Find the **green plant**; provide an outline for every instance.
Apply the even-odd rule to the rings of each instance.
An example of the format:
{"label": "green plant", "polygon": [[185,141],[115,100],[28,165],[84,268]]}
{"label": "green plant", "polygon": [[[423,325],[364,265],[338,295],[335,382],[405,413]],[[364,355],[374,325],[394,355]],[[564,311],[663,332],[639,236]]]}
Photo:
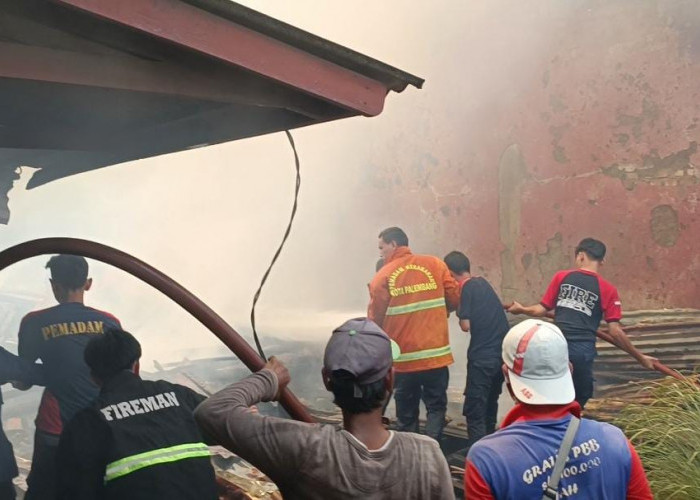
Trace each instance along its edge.
{"label": "green plant", "polygon": [[622,411],[614,423],[623,429],[634,445],[641,458],[655,496],[659,499],[700,499],[700,387],[696,376],[683,381],[667,379],[646,384],[644,388],[651,396],[648,404],[631,404]]}

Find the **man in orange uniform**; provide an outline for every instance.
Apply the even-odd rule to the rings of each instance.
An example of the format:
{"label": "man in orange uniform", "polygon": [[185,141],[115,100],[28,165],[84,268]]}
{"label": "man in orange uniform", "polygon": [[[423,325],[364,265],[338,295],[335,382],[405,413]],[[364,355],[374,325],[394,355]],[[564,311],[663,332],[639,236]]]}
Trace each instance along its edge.
{"label": "man in orange uniform", "polygon": [[436,257],[424,255],[414,255],[408,247],[408,239],[404,231],[397,227],[391,227],[379,233],[379,251],[384,263],[370,284],[370,303],[368,309],[368,317],[380,326],[400,346],[401,354],[394,362],[395,372],[395,393],[397,426],[400,431],[418,432],[419,403],[422,398],[427,410],[426,434],[439,441],[444,426],[447,403],[447,388],[449,380],[448,366],[453,363],[448,334],[448,312],[456,309],[459,302],[459,288],[443,261]]}

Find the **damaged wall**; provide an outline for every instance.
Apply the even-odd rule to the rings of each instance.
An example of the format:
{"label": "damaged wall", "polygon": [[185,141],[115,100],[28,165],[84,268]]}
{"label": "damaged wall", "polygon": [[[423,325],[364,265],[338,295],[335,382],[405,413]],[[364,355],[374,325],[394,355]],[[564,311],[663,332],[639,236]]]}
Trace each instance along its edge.
{"label": "damaged wall", "polygon": [[[454,247],[465,250],[475,264],[474,271],[501,287],[505,299],[538,300],[555,270],[571,266],[574,245],[585,236],[597,237],[607,244],[609,253],[603,274],[619,287],[625,308],[700,307],[699,288],[700,196],[700,95],[700,3],[690,0],[541,2],[537,4],[499,1],[496,7],[472,6],[467,20],[469,33],[460,41],[463,67],[459,91],[451,92],[452,108],[422,112],[424,119],[410,124],[412,132],[397,134],[395,142],[377,150],[370,178],[372,208],[392,214],[396,223],[406,226],[415,249],[443,255]],[[428,75],[426,93],[439,75]]]}

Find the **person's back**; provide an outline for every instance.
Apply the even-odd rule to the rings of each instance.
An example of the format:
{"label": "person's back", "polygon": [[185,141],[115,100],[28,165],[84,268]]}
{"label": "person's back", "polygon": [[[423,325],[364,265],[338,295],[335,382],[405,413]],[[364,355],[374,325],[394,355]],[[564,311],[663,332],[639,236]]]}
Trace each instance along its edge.
{"label": "person's back", "polygon": [[[489,478],[488,485],[495,499],[541,500],[544,485],[552,472],[556,455],[571,418],[570,413],[562,417],[560,413],[550,418],[540,415],[535,418],[528,416],[528,411],[521,408],[505,420],[503,429],[481,439],[470,451],[467,466],[476,468]],[[628,485],[632,469],[632,451],[624,434],[617,427],[583,418],[559,484],[559,491],[562,496],[594,500],[621,500],[627,498]]]}
{"label": "person's back", "polygon": [[[101,383],[100,395],[91,407],[83,410],[69,423],[62,435],[58,454],[59,470],[59,500],[84,500],[99,499],[162,500],[177,498],[181,500],[212,500],[216,498],[216,487],[208,447],[203,442],[193,418],[193,409],[205,398],[185,387],[165,381],[144,381],[138,375],[138,359],[141,350],[138,342],[126,332],[111,331],[89,344],[86,350],[86,359],[90,365],[92,373]],[[109,356],[113,351],[115,360],[110,362]]]}
{"label": "person's back", "polygon": [[618,322],[621,317],[621,309],[617,292],[614,286],[601,277],[598,273],[584,269],[569,269],[555,274],[541,302],[546,308],[555,310],[555,322],[565,336],[570,348],[591,350],[595,350],[596,332],[603,318],[609,322]]}
{"label": "person's back", "polygon": [[[105,483],[104,500],[114,499],[147,500],[176,498],[183,500],[214,499],[215,489],[208,447],[203,443],[191,414],[203,398],[194,396],[189,389],[166,381],[145,381],[130,372],[126,371],[106,383],[92,409],[83,411],[92,414],[86,418],[99,418],[109,430],[109,445],[104,456],[106,467],[104,477]],[[196,459],[170,460],[177,455],[189,454]],[[149,466],[150,460],[160,460],[164,458],[168,460],[156,466]],[[76,430],[83,426],[76,423]]]}
{"label": "person's back", "polygon": [[[498,431],[480,440],[469,449],[465,470],[465,495],[471,500],[542,500],[545,490],[562,498],[570,497],[594,500],[652,500],[651,490],[638,455],[620,429],[608,424],[580,418],[581,406],[574,400],[575,394],[566,340],[558,327],[544,321],[527,320],[511,328],[503,342],[502,354],[508,390],[517,404],[507,415]],[[557,457],[570,424],[579,420],[566,456]],[[552,478],[558,460],[564,465],[560,478]]]}
{"label": "person's back", "polygon": [[471,336],[468,352],[468,359],[491,358],[500,359],[500,350],[503,339],[509,328],[502,302],[489,282],[484,277],[472,277],[463,285],[462,290],[463,301],[469,306],[468,311],[462,311],[462,303],[458,312],[458,317],[466,317],[470,323],[469,331]]}
{"label": "person's back", "polygon": [[457,313],[461,330],[470,334],[470,340],[467,355],[467,374],[463,414],[466,418],[469,446],[484,436],[494,432],[497,423],[498,403],[503,383],[501,352],[502,341],[508,330],[508,323],[501,301],[489,282],[481,277],[471,275],[471,263],[466,255],[458,251],[453,251],[446,255],[444,260],[451,274],[460,285],[460,301]]}
{"label": "person's back", "polygon": [[[249,409],[243,405],[219,409],[230,413],[229,418],[236,422],[235,432],[239,436],[231,444],[224,440],[219,441],[267,474],[276,484],[286,500],[300,499],[309,500],[345,499],[402,500],[410,498],[452,499],[449,470],[437,442],[431,438],[414,433],[393,432],[383,447],[371,451],[348,432],[331,425],[317,425],[256,415],[257,425],[250,426],[239,417]],[[240,404],[245,395],[257,394],[258,387],[249,389],[241,382],[241,398],[229,399],[228,404]],[[268,396],[275,394],[274,380],[270,377],[262,383]],[[266,374],[261,371],[255,377],[266,378]],[[250,439],[241,439],[246,432]]]}
{"label": "person's back", "polygon": [[83,353],[86,345],[92,338],[120,325],[119,321],[111,314],[88,307],[78,302],[66,302],[44,310],[31,312],[22,319],[19,334],[19,356],[32,361],[40,358],[46,374],[47,389],[57,398],[61,419],[65,425],[77,412],[90,404],[98,394],[99,390],[90,377],[89,370],[83,359]]}
{"label": "person's back", "polygon": [[379,450],[369,450],[348,432],[329,425],[325,425],[311,433],[302,432],[300,436],[308,438],[298,446],[305,446],[306,455],[297,472],[291,470],[289,479],[281,490],[285,499],[351,499],[362,498],[376,500],[402,500],[410,498],[453,498],[444,491],[452,485],[444,483],[451,479],[443,466],[444,458],[435,440],[415,433],[393,432],[388,442]]}
{"label": "person's back", "polygon": [[577,246],[574,253],[577,268],[556,273],[539,303],[525,307],[515,300],[507,309],[513,314],[525,314],[536,317],[549,316],[553,310],[554,323],[560,328],[568,343],[569,359],[573,367],[574,384],[576,389],[576,399],[582,408],[593,395],[594,385],[593,363],[597,354],[596,347],[597,330],[603,318],[608,324],[608,337],[613,345],[633,356],[641,365],[650,370],[655,370],[655,359],[639,351],[631,342],[620,325],[622,314],[621,302],[616,288],[598,274],[604,262],[606,247],[603,242],[592,238],[584,238]]}
{"label": "person's back", "polygon": [[[45,370],[47,387],[42,397],[37,416],[32,466],[27,482],[28,486],[26,500],[51,500],[54,496],[56,475],[55,456],[62,428],[79,410],[87,406],[97,396],[98,388],[91,380],[83,358],[84,349],[90,339],[102,334],[109,328],[120,327],[119,321],[110,314],[84,306],[84,293],[91,288],[92,279],[88,277],[88,263],[84,257],[63,254],[51,257],[46,266],[51,272],[51,288],[58,305],[50,308],[29,313],[22,319],[18,335],[18,355],[31,362],[41,359]],[[28,389],[26,385],[20,389]]]}
{"label": "person's back", "polygon": [[344,412],[344,430],[330,425],[310,424],[256,414],[248,408],[261,401],[275,400],[289,381],[288,371],[273,357],[264,369],[212,396],[196,410],[195,417],[206,435],[248,461],[268,475],[279,487],[285,499],[353,499],[358,498],[395,500],[411,498],[453,499],[454,495],[448,465],[437,444],[433,439],[416,434],[388,431],[381,425],[381,406],[388,397],[393,377],[391,373],[391,349],[388,337],[373,323],[364,319],[350,321],[335,331],[328,345],[324,362],[324,383],[334,394],[336,403]]}
{"label": "person's back", "polygon": [[[397,360],[396,368],[397,372],[409,372],[426,370],[447,366],[453,362],[449,341],[447,309],[454,309],[457,302],[457,288],[443,262],[435,256],[414,254],[406,247],[400,247],[395,253],[392,259],[385,263],[370,283],[370,289],[372,301],[369,307],[370,319],[375,318],[380,325],[401,347],[404,357]],[[453,286],[449,290],[445,289],[444,279],[449,279]],[[446,293],[449,294],[449,305],[446,299]],[[428,355],[427,350],[435,351]]]}

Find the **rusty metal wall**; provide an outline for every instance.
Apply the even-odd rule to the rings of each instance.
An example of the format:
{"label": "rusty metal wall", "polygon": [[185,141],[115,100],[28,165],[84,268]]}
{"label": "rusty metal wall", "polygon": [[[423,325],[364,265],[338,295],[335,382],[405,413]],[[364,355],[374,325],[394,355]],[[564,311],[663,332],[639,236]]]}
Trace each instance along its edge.
{"label": "rusty metal wall", "polygon": [[[472,123],[460,146],[445,151],[439,138],[430,146],[405,150],[390,167],[379,165],[373,181],[383,195],[374,207],[396,215],[396,221],[408,221],[420,246],[436,253],[458,248],[466,251],[476,264],[476,273],[485,275],[502,290],[505,299],[538,300],[555,270],[571,266],[573,249],[580,239],[589,235],[603,240],[609,248],[603,275],[619,287],[626,310],[700,306],[700,207],[700,127],[700,2],[680,0],[606,1],[563,2],[577,9],[564,15],[549,11],[530,12],[520,6],[520,16],[546,16],[551,37],[528,62],[529,77],[524,81],[512,80],[512,90],[489,104],[488,112],[479,114],[477,127]],[[430,133],[429,124],[416,124],[416,133]],[[485,31],[480,42],[492,43]]]}

